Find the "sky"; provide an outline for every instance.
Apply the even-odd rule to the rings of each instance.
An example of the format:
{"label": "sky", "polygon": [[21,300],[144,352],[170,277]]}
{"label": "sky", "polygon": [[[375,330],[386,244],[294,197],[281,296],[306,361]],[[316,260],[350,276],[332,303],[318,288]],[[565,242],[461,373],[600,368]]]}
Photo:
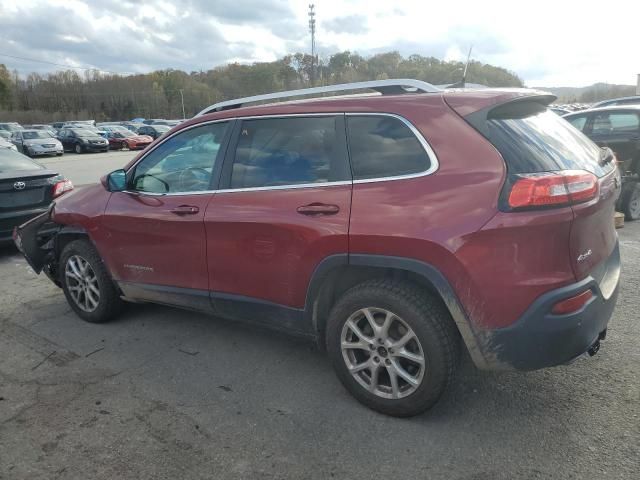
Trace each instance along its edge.
{"label": "sky", "polygon": [[[522,78],[527,86],[584,86],[599,82],[635,84],[640,68],[639,26],[640,0],[608,0],[604,2],[582,2],[571,0],[539,0],[535,2],[476,0],[439,1],[315,0],[317,49],[321,58],[348,49],[365,56],[394,49],[404,55],[417,54],[452,60],[464,60],[471,44],[473,60],[508,68]],[[64,67],[8,57],[17,57],[120,73],[142,73],[158,69],[206,70],[230,62],[246,63],[275,60],[289,53],[310,50],[307,13],[309,0],[0,0],[0,62],[22,74],[30,72],[47,73]]]}

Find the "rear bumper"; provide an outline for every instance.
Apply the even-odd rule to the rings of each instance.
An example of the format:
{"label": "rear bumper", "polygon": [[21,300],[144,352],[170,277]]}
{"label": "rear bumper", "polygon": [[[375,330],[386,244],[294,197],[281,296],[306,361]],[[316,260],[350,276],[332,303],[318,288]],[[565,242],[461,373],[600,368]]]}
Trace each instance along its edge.
{"label": "rear bumper", "polygon": [[[619,246],[617,243],[609,258],[588,277],[581,281],[549,292],[538,298],[519,320],[509,327],[490,331],[485,336],[483,352],[488,368],[499,369],[534,370],[568,363],[589,350],[599,339],[603,338],[617,301],[620,270]],[[593,296],[579,311],[565,315],[557,315],[550,312],[556,303],[585,291],[591,289]]]}
{"label": "rear bumper", "polygon": [[35,217],[48,211],[49,206],[26,210],[7,212],[9,213],[0,213],[0,244],[10,243],[12,240],[12,234],[14,227],[21,225]]}

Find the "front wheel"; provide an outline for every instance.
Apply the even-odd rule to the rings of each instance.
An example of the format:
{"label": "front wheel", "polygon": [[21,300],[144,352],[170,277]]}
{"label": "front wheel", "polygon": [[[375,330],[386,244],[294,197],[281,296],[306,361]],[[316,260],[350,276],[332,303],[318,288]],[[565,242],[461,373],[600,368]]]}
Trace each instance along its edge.
{"label": "front wheel", "polygon": [[75,147],[75,152],[78,154],[82,154],[84,150],[80,144],[76,144]]}
{"label": "front wheel", "polygon": [[60,278],[65,296],[68,302],[77,315],[86,321],[93,323],[99,323],[107,321],[114,317],[121,311],[123,304],[118,291],[110,277],[100,257],[92,245],[86,240],[75,240],[66,246],[61,255],[59,265]]}
{"label": "front wheel", "polygon": [[406,417],[416,415],[432,407],[438,400],[452,379],[458,362],[459,350],[459,337],[452,319],[441,302],[413,284],[388,280],[372,280],[353,287],[342,296],[333,308],[328,321],[326,339],[328,352],[339,379],[357,400],[376,411],[393,416]]}

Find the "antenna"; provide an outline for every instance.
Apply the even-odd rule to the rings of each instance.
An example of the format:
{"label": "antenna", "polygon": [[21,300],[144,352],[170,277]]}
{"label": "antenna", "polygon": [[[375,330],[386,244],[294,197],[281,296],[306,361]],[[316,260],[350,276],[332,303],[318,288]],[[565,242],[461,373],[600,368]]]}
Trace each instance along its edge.
{"label": "antenna", "polygon": [[445,88],[464,88],[466,84],[466,78],[468,67],[470,63],[471,53],[473,48],[472,44],[469,49],[469,50],[466,63],[463,71],[462,78],[461,80],[450,85]]}
{"label": "antenna", "polygon": [[466,77],[468,68],[470,61],[473,45],[471,45],[469,49],[469,50],[466,63],[464,68],[462,80],[462,87],[464,87],[466,82]]}

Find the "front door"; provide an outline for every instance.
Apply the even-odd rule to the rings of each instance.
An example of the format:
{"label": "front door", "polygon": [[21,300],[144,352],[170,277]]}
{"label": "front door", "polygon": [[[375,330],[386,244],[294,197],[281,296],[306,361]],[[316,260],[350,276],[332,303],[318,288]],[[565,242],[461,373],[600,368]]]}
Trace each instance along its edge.
{"label": "front door", "polygon": [[343,115],[269,118],[238,121],[225,161],[220,188],[205,212],[210,287],[215,308],[221,315],[265,322],[292,330],[305,331],[308,326],[301,324],[308,284],[315,269],[326,257],[337,256],[346,260],[352,183],[347,155]]}
{"label": "front door", "polygon": [[102,251],[108,253],[106,260],[112,273],[126,295],[135,298],[196,307],[209,306],[205,233],[203,220],[207,205],[213,195],[212,184],[217,176],[216,165],[222,154],[229,122],[219,122],[190,128],[172,136],[152,150],[127,172],[128,191],[113,193],[108,203],[103,222],[105,234],[102,238],[107,245]]}

